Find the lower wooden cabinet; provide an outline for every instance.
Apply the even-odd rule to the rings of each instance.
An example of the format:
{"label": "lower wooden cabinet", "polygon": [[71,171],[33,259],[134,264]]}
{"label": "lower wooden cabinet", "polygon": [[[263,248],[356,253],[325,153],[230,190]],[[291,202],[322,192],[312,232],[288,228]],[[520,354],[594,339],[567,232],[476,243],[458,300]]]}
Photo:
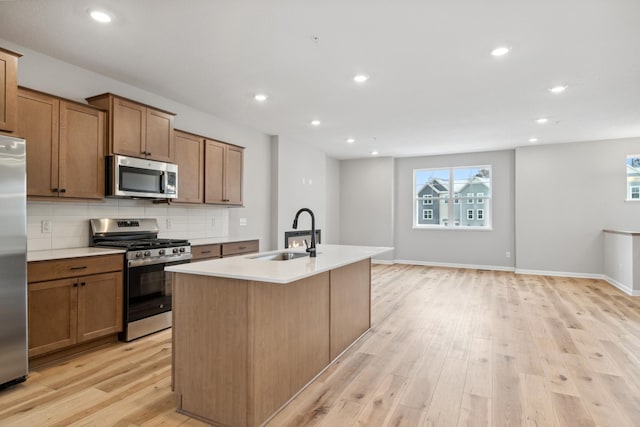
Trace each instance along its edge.
{"label": "lower wooden cabinet", "polygon": [[241,255],[259,252],[259,240],[247,240],[249,241],[230,242],[219,244],[215,244],[195,245],[191,247],[192,261],[201,261],[211,259]]}
{"label": "lower wooden cabinet", "polygon": [[[72,347],[79,344],[122,331],[123,321],[123,290],[122,255],[110,256],[108,257],[91,257],[57,261],[43,261],[29,264],[29,283],[28,287],[29,357],[39,356]],[[79,271],[93,272],[97,270],[110,270],[117,266],[117,271],[85,275],[77,275]],[[52,280],[44,280],[46,271]],[[75,277],[61,278],[57,277],[71,274]],[[31,276],[38,281],[33,282]]]}

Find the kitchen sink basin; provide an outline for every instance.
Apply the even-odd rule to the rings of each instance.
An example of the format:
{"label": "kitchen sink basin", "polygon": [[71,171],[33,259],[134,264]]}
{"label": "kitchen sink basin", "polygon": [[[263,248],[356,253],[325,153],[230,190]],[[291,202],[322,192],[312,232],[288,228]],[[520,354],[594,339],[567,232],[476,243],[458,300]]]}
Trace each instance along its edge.
{"label": "kitchen sink basin", "polygon": [[297,252],[278,252],[280,253],[269,254],[252,257],[250,259],[266,260],[273,261],[285,261],[303,257],[309,257],[309,254],[305,253]]}

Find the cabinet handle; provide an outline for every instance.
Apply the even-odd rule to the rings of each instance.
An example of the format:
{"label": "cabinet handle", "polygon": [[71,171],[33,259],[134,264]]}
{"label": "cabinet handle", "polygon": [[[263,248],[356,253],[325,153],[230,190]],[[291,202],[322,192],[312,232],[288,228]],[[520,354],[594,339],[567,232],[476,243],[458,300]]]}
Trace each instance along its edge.
{"label": "cabinet handle", "polygon": [[242,246],[238,247],[239,250],[243,250],[247,248],[246,246]]}
{"label": "cabinet handle", "polygon": [[60,189],[61,194],[62,193],[65,193],[67,191],[65,190],[67,189],[64,188]]}
{"label": "cabinet handle", "polygon": [[73,286],[75,288],[79,287],[78,286],[78,283],[74,283]]}
{"label": "cabinet handle", "polygon": [[78,267],[71,267],[70,270],[80,270],[85,269],[88,267],[86,266],[80,266]]}
{"label": "cabinet handle", "polygon": [[228,202],[231,200],[227,199],[222,199],[223,202]]}
{"label": "cabinet handle", "polygon": [[146,152],[146,155],[151,156],[151,153],[150,152]]}
{"label": "cabinet handle", "polygon": [[205,251],[202,251],[199,253],[204,254],[208,254],[212,252],[209,250]]}
{"label": "cabinet handle", "polygon": [[86,284],[86,282],[81,282],[81,286],[85,286]]}
{"label": "cabinet handle", "polygon": [[60,190],[58,188],[54,188],[53,187],[52,192],[57,192]]}

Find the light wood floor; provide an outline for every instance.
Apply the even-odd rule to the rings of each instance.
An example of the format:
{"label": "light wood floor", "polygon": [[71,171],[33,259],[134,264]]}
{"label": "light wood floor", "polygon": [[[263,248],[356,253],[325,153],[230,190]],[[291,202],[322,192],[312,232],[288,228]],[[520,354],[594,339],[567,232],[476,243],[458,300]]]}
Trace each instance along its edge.
{"label": "light wood floor", "polygon": [[[386,266],[374,265],[372,299],[373,329],[272,420],[270,426],[486,426],[640,426],[640,298],[628,297],[602,281],[518,275],[502,272],[421,267],[401,265]],[[0,426],[35,426],[100,425],[137,426],[200,426],[204,424],[175,413],[175,397],[170,390],[170,330],[130,343],[120,343],[32,373],[25,384],[0,392]]]}

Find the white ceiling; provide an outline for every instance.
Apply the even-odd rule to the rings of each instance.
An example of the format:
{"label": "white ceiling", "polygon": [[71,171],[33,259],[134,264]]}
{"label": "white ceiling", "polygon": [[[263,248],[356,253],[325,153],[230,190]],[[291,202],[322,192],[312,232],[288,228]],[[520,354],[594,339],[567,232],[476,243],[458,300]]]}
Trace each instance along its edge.
{"label": "white ceiling", "polygon": [[[310,144],[337,158],[365,157],[376,148],[385,157],[505,149],[529,144],[528,138],[537,137],[540,144],[640,136],[640,0],[632,0],[260,0],[90,0],[21,0],[0,2],[0,38],[72,63],[268,134],[280,135],[296,142]],[[85,11],[97,5],[115,16],[111,25],[93,23]],[[492,57],[489,52],[498,45],[509,45],[513,50],[503,58]],[[569,85],[564,94],[551,94],[547,88],[559,84]],[[370,81],[359,85],[352,80],[356,73],[370,74]],[[253,100],[254,93],[266,93],[270,99],[262,105]],[[551,119],[543,126],[534,122],[541,115]],[[311,127],[310,120],[321,119],[321,127]],[[353,145],[344,142],[349,136],[357,139]]]}

